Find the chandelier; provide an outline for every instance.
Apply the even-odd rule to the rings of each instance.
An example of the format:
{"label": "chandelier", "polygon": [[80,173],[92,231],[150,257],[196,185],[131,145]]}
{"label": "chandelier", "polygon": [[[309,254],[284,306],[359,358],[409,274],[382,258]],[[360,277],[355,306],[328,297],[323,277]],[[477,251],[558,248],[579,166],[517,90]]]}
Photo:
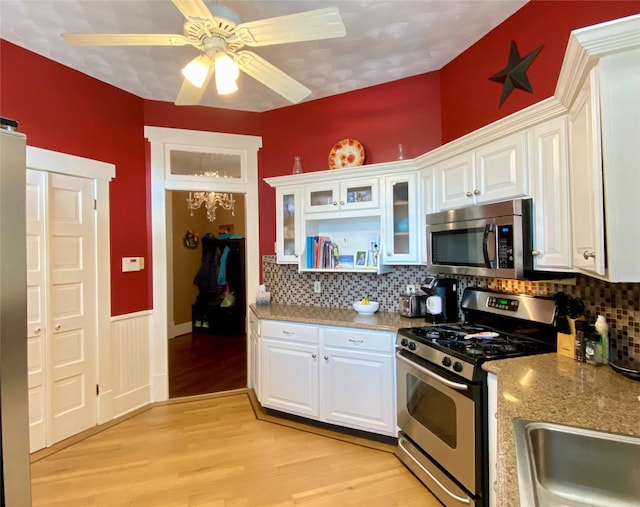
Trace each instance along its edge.
{"label": "chandelier", "polygon": [[235,201],[232,193],[200,192],[189,192],[189,197],[186,199],[188,208],[190,212],[190,216],[194,216],[193,211],[200,208],[204,204],[207,211],[207,217],[209,221],[214,222],[216,219],[216,208],[219,206],[225,210],[229,211],[229,209],[234,217],[235,215]]}

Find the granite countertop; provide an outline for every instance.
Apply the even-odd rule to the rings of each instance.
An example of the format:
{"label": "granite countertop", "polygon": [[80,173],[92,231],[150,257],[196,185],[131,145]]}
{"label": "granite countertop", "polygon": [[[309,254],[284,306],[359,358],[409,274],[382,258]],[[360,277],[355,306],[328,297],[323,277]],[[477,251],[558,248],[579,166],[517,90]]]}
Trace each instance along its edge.
{"label": "granite countertop", "polygon": [[251,304],[250,308],[259,319],[298,322],[311,324],[361,328],[395,332],[400,328],[421,326],[425,325],[424,317],[412,319],[400,316],[397,312],[377,312],[372,315],[361,315],[352,309],[344,309],[329,307],[278,304],[260,305]]}
{"label": "granite countertop", "polygon": [[640,382],[630,380],[606,366],[595,366],[577,362],[569,358],[554,353],[488,362],[482,366],[486,371],[496,374],[498,381],[498,408],[497,505],[507,507],[518,505],[518,482],[512,421],[514,417],[539,420],[624,434],[640,436]]}

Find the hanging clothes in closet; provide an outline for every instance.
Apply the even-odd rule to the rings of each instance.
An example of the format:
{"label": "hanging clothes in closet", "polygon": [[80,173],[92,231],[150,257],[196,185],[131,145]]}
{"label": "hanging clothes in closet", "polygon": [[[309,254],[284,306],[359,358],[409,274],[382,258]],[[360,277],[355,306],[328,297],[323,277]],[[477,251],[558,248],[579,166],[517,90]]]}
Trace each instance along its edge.
{"label": "hanging clothes in closet", "polygon": [[234,235],[225,235],[225,239],[217,238],[208,232],[201,240],[202,250],[201,265],[193,280],[194,284],[198,286],[199,293],[192,308],[192,320],[194,331],[224,334],[244,334],[245,307],[244,238]]}

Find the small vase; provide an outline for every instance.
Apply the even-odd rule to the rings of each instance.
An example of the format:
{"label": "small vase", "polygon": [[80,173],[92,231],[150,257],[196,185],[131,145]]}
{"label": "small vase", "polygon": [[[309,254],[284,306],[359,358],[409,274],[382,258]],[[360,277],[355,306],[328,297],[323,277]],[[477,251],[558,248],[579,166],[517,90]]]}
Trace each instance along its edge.
{"label": "small vase", "polygon": [[303,170],[300,157],[295,155],[294,159],[294,163],[292,171],[292,174],[300,174],[304,171]]}

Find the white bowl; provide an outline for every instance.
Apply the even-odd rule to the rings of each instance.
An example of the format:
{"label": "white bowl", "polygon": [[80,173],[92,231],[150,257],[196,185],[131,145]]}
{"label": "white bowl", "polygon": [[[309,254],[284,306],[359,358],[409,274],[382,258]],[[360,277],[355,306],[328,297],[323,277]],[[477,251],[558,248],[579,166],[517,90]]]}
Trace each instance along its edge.
{"label": "white bowl", "polygon": [[368,315],[375,313],[379,307],[379,303],[374,301],[370,301],[369,304],[362,304],[361,301],[354,301],[353,304],[353,308],[360,314]]}

